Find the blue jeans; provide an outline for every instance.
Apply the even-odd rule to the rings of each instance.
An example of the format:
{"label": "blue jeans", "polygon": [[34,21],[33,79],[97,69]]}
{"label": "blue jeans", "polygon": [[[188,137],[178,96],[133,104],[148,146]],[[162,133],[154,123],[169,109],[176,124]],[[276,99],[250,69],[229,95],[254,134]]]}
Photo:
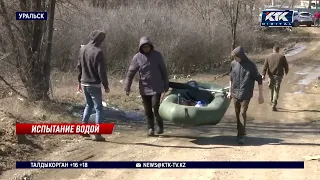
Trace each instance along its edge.
{"label": "blue jeans", "polygon": [[102,114],[103,114],[102,97],[102,93],[101,88],[90,86],[82,86],[83,92],[85,96],[86,105],[84,110],[83,115],[82,122],[86,124],[88,123],[93,108],[95,108],[96,114],[95,121],[97,124],[101,124],[103,119]]}

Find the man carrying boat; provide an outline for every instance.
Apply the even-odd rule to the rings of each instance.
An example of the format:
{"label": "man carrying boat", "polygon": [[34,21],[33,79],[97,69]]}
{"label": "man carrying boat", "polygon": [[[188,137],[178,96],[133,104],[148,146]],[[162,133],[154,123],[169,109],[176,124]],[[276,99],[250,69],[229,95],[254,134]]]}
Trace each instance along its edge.
{"label": "man carrying boat", "polygon": [[161,53],[155,50],[152,42],[149,37],[142,37],[140,40],[138,52],[133,58],[130,65],[128,69],[125,85],[125,89],[126,95],[129,95],[133,79],[136,73],[139,72],[139,91],[142,98],[144,108],[148,124],[148,136],[154,136],[155,132],[154,125],[154,120],[156,120],[158,127],[156,134],[163,134],[164,130],[163,124],[163,120],[159,114],[159,110],[161,95],[169,90],[169,83],[168,74],[165,62]]}
{"label": "man carrying boat", "polygon": [[[263,94],[262,81],[263,83],[262,77],[259,72],[255,64],[246,56],[243,47],[239,46],[232,51],[231,55],[234,60],[231,62],[230,73],[230,87],[229,91],[228,98],[233,98],[236,116],[237,122],[237,128],[238,132],[237,136],[237,140],[239,144],[244,144],[244,138],[246,134],[246,122],[247,114],[246,116],[247,111],[250,101],[253,96],[253,92],[255,83],[257,80],[259,87],[259,94],[258,101],[261,105],[264,101]],[[241,113],[242,119],[240,116]]]}

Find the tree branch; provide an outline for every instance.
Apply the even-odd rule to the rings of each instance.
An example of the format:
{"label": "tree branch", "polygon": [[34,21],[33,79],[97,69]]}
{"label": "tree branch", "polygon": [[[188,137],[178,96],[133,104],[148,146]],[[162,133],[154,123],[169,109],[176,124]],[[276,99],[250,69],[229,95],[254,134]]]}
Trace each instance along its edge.
{"label": "tree branch", "polygon": [[23,95],[19,92],[12,86],[0,75],[0,80],[1,80],[13,91],[20,96],[26,99],[27,99],[26,96]]}
{"label": "tree branch", "polygon": [[[5,5],[3,0],[0,0],[0,9],[2,16],[4,19],[4,24],[8,32],[10,40],[11,40],[12,47],[16,56],[16,62],[15,64],[18,69],[20,67],[20,63],[21,59],[19,49],[17,45],[17,41],[13,33],[11,26],[10,18],[8,17],[8,13],[7,13]],[[21,73],[20,76],[22,78],[24,78],[23,77]],[[18,72],[20,73],[20,71]]]}

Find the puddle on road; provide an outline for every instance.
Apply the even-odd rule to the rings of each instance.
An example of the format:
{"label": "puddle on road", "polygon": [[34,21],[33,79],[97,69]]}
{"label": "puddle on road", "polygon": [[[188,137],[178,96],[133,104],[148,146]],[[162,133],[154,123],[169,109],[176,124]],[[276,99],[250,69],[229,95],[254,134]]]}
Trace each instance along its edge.
{"label": "puddle on road", "polygon": [[296,74],[303,76],[304,76],[303,79],[300,80],[296,83],[300,85],[304,85],[306,86],[313,82],[320,77],[320,66],[315,66],[313,67],[307,67],[303,69],[302,70],[295,73]]}
{"label": "puddle on road", "polygon": [[301,70],[296,72],[295,74],[302,75],[306,75],[310,72],[311,72],[314,67],[307,67]]}
{"label": "puddle on road", "polygon": [[286,51],[285,56],[290,57],[288,56],[293,56],[301,52],[305,49],[306,49],[306,45],[302,44],[296,44],[295,46],[290,48]]}
{"label": "puddle on road", "polygon": [[303,88],[299,87],[301,88],[293,93],[296,94],[300,94],[304,93],[303,90]]}
{"label": "puddle on road", "polygon": [[[320,66],[313,65],[309,65],[304,68],[294,73],[298,76],[298,79],[296,79],[295,84],[300,85],[299,89],[295,92],[293,92],[299,94],[304,93],[305,87],[309,85],[320,77]],[[290,47],[285,54],[285,56],[293,56],[301,52],[306,49],[306,45],[302,44],[297,44],[293,46],[295,47]]]}
{"label": "puddle on road", "polygon": [[[104,120],[115,120],[125,122],[143,122],[144,120],[144,115],[142,111],[130,111],[119,109],[110,105],[108,107],[104,107],[103,114]],[[78,108],[80,109],[75,110],[72,114],[77,117],[81,117],[82,119],[82,113],[83,109],[82,108]],[[95,122],[96,113],[95,112],[91,114],[89,120],[91,122]]]}

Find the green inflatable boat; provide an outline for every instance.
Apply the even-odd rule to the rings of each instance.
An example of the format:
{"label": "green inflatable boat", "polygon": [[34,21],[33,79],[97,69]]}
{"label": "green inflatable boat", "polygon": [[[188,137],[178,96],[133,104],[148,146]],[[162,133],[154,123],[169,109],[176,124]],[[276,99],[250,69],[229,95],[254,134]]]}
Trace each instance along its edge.
{"label": "green inflatable boat", "polygon": [[[190,126],[215,125],[219,123],[223,117],[227,110],[230,104],[230,101],[227,97],[228,88],[224,88],[215,84],[204,83],[194,82],[196,81],[191,81],[187,83],[182,83],[170,82],[170,86],[172,89],[170,93],[162,102],[160,106],[159,111],[160,115],[164,120],[171,121],[175,124]],[[206,102],[207,105],[203,107],[195,107],[193,104],[192,106],[179,104],[182,99],[195,102],[199,101]]]}

